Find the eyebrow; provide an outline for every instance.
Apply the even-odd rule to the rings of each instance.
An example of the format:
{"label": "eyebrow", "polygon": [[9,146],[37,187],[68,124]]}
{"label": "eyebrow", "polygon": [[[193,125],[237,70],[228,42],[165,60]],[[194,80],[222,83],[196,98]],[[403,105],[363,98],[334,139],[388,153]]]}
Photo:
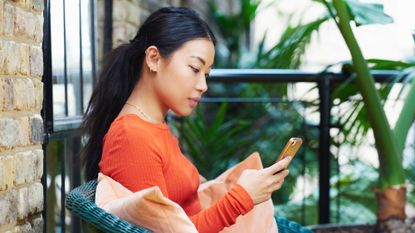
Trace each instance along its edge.
{"label": "eyebrow", "polygon": [[[197,59],[202,63],[204,64],[202,65],[206,65],[206,64],[205,60],[198,56],[193,55],[193,56],[190,57],[193,58]],[[213,64],[209,67],[212,68]]]}
{"label": "eyebrow", "polygon": [[202,62],[204,66],[206,64],[205,60],[198,56],[194,56],[194,55],[190,57],[198,59],[201,63]]}

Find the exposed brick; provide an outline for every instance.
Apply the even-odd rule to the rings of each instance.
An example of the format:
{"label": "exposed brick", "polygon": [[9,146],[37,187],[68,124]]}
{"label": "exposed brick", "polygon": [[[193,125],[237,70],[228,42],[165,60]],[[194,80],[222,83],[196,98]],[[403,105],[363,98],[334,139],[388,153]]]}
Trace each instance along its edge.
{"label": "exposed brick", "polygon": [[30,210],[30,213],[34,213],[41,212],[43,209],[43,187],[41,183],[39,182],[35,183],[34,183],[29,186],[29,193],[30,193],[28,201]]}
{"label": "exposed brick", "polygon": [[148,10],[152,12],[159,8],[160,6],[164,6],[166,3],[166,1],[165,0],[159,1],[161,0],[147,0],[145,1],[140,1],[140,8]]}
{"label": "exposed brick", "polygon": [[32,229],[30,224],[26,222],[20,225],[15,226],[15,228],[13,230],[5,232],[8,233],[34,233],[34,231]]}
{"label": "exposed brick", "polygon": [[113,16],[112,14],[113,21],[124,21],[127,19],[128,7],[127,2],[126,2],[123,0],[114,0],[113,3]]}
{"label": "exposed brick", "polygon": [[6,74],[10,74],[14,75],[19,73],[20,67],[20,60],[21,56],[19,46],[13,41],[6,41],[4,42],[5,56],[4,63],[2,73]]}
{"label": "exposed brick", "polygon": [[18,141],[19,145],[29,145],[30,143],[30,131],[29,118],[27,117],[20,117],[18,118],[17,118],[19,126],[19,139]]}
{"label": "exposed brick", "polygon": [[15,36],[31,40],[40,43],[42,39],[43,35],[43,18],[42,14],[29,12],[18,7],[16,8],[15,9],[15,15],[14,34]]}
{"label": "exposed brick", "polygon": [[140,22],[144,22],[148,17],[150,15],[150,11],[148,10],[141,9],[140,18]]}
{"label": "exposed brick", "polygon": [[[23,146],[42,143],[43,137],[43,122],[39,113],[42,107],[43,95],[43,84],[40,79],[43,74],[43,56],[41,46],[43,38],[43,16],[44,0],[0,0],[0,36],[6,39],[0,39],[0,98],[0,114],[6,110],[8,116],[0,116],[0,152],[5,153],[0,155],[0,229],[11,229],[7,232],[42,232],[44,223],[40,213],[43,208],[43,187],[40,182],[43,172],[43,149],[25,150]],[[15,147],[17,152],[6,152]],[[30,116],[26,116],[29,111]]]}
{"label": "exposed brick", "polygon": [[127,9],[126,9],[128,12],[127,18],[128,17],[127,21],[131,23],[136,26],[136,29],[137,31],[140,24],[140,11],[141,11],[137,5],[133,3],[129,3]]}
{"label": "exposed brick", "polygon": [[13,87],[13,83],[11,79],[5,79],[3,82],[4,97],[3,108],[7,110],[10,110],[14,108],[14,96]]}
{"label": "exposed brick", "polygon": [[124,23],[114,22],[113,25],[113,47],[116,47],[120,45],[121,44],[126,42],[128,37],[127,38],[127,33],[126,24]]}
{"label": "exposed brick", "polygon": [[13,186],[13,182],[15,177],[16,169],[15,160],[13,156],[1,156],[0,159],[0,191],[3,191],[9,189]]}
{"label": "exposed brick", "polygon": [[0,225],[3,225],[11,223],[16,221],[17,217],[17,193],[14,189],[10,191],[2,194],[0,194]]}
{"label": "exposed brick", "polygon": [[32,143],[36,144],[40,144],[43,143],[43,121],[40,115],[36,115],[30,118],[31,125],[31,137]]}
{"label": "exposed brick", "polygon": [[42,12],[44,8],[44,0],[32,0],[31,7],[31,9],[38,12]]}
{"label": "exposed brick", "polygon": [[42,107],[43,99],[43,82],[37,79],[33,79],[32,81],[34,85],[35,91],[35,108],[39,113]]}
{"label": "exposed brick", "polygon": [[35,167],[35,180],[40,180],[43,174],[43,159],[44,155],[43,150],[39,149],[40,150],[35,150],[33,151],[35,158],[34,157],[34,162],[33,166]]}
{"label": "exposed brick", "polygon": [[14,35],[18,37],[23,37],[27,38],[30,36],[27,36],[28,25],[28,21],[31,20],[31,16],[29,12],[25,11],[22,9],[18,7],[16,7],[15,10],[15,16],[14,31]]}
{"label": "exposed brick", "polygon": [[38,232],[43,232],[44,222],[42,216],[43,215],[39,215],[39,216],[32,219],[31,223],[33,231],[37,233]]}
{"label": "exposed brick", "polygon": [[118,22],[114,22],[113,29],[113,46],[115,47],[123,43],[129,42],[128,41],[129,39],[133,38],[136,33],[137,28],[128,23]]}
{"label": "exposed brick", "polygon": [[[30,34],[33,40],[39,44],[42,42],[43,38],[43,23],[44,19],[42,14],[35,14],[37,15],[33,15],[32,20],[33,18],[33,24],[30,24],[29,27],[31,29]],[[42,66],[43,68],[43,63]]]}
{"label": "exposed brick", "polygon": [[29,205],[27,200],[29,199],[29,191],[27,187],[22,187],[17,190],[17,218],[20,220],[26,218],[29,213]]}
{"label": "exposed brick", "polygon": [[29,46],[26,44],[20,44],[19,47],[20,62],[20,66],[19,73],[23,75],[28,75],[29,73],[30,66],[29,63]]}
{"label": "exposed brick", "polygon": [[6,42],[2,40],[0,40],[0,74],[4,74],[5,64],[6,58],[8,54],[7,53]]}
{"label": "exposed brick", "polygon": [[140,6],[140,2],[143,0],[131,0],[130,2],[136,6]]}
{"label": "exposed brick", "polygon": [[2,35],[4,30],[4,16],[3,18],[4,12],[3,14],[4,10],[4,4],[3,0],[0,0],[0,35]]}
{"label": "exposed brick", "polygon": [[33,153],[30,151],[24,151],[26,152],[21,152],[15,155],[15,158],[16,170],[14,183],[16,186],[31,182],[33,181],[36,173],[36,169],[33,165],[35,157]]}
{"label": "exposed brick", "polygon": [[132,24],[126,24],[126,28],[127,38],[125,39],[129,40],[129,39],[134,37],[137,32],[137,26],[133,26]]}
{"label": "exposed brick", "polygon": [[5,91],[4,92],[5,84],[4,82],[1,78],[0,81],[0,111],[3,111],[4,107]]}
{"label": "exposed brick", "polygon": [[13,0],[18,6],[22,8],[26,8],[30,6],[30,0]]}
{"label": "exposed brick", "polygon": [[35,90],[34,85],[31,79],[25,78],[21,78],[23,79],[13,79],[14,102],[14,109],[19,110],[25,110],[33,108],[35,105]]}
{"label": "exposed brick", "polygon": [[18,145],[19,139],[19,130],[20,128],[19,123],[17,120],[9,118],[0,118],[0,147],[7,148],[11,148],[17,145]]}
{"label": "exposed brick", "polygon": [[129,22],[138,27],[140,22],[140,10],[137,4],[128,1],[122,0],[124,1],[114,1],[113,19],[114,21]]}
{"label": "exposed brick", "polygon": [[39,47],[31,47],[30,50],[30,74],[33,76],[42,76],[43,74],[43,56],[42,49]]}
{"label": "exposed brick", "polygon": [[13,34],[15,18],[15,13],[14,15],[15,9],[16,8],[12,5],[6,2],[4,5],[4,11],[3,15],[4,23],[4,34],[8,36],[12,36]]}

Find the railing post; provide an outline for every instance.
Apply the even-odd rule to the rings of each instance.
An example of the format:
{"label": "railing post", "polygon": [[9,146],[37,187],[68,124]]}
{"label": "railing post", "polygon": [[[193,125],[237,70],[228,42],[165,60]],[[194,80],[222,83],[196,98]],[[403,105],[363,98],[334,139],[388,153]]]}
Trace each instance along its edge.
{"label": "railing post", "polygon": [[112,43],[113,35],[112,36],[113,31],[112,27],[113,21],[112,17],[113,7],[113,1],[111,0],[105,0],[104,3],[104,33],[103,44],[104,56],[108,54],[111,50],[113,45]]}
{"label": "railing post", "polygon": [[324,224],[330,222],[330,131],[331,109],[331,97],[330,93],[331,83],[330,76],[321,75],[318,84],[320,101],[319,105],[320,109],[319,140],[319,204],[318,202],[319,209],[319,213],[318,220],[319,224]]}
{"label": "railing post", "polygon": [[49,133],[53,131],[53,111],[52,88],[52,75],[51,52],[51,43],[50,20],[50,0],[45,0],[44,2],[43,19],[44,17],[43,31],[44,35],[42,44],[43,62],[43,66],[44,72],[42,77],[42,81],[44,85],[43,92],[43,99],[42,106],[41,115],[43,119],[43,140],[42,144],[43,154],[43,173],[41,178],[41,182],[43,186],[43,206],[42,217],[44,222],[43,229],[43,233],[47,233],[47,218],[46,220],[47,213],[46,213],[48,205],[46,194],[47,194],[47,170],[48,166],[47,161],[47,148],[49,141]]}

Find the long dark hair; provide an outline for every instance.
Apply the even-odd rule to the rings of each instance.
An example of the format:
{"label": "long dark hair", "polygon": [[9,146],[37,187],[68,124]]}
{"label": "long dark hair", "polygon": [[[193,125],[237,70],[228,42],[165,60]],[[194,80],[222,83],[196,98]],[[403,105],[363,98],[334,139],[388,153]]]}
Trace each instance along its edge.
{"label": "long dark hair", "polygon": [[111,51],[102,70],[97,84],[93,92],[87,108],[81,128],[87,135],[87,142],[81,154],[84,161],[85,171],[87,180],[95,179],[99,171],[98,163],[101,159],[102,154],[103,138],[115,118],[119,113],[130,95],[141,74],[145,52],[148,47],[152,45],[156,46],[163,57],[167,57],[189,40],[200,38],[206,38],[210,40],[215,44],[216,40],[212,32],[208,26],[199,16],[195,11],[188,8],[180,7],[166,7],[158,10],[150,15],[140,28],[134,38],[128,43],[122,45]]}

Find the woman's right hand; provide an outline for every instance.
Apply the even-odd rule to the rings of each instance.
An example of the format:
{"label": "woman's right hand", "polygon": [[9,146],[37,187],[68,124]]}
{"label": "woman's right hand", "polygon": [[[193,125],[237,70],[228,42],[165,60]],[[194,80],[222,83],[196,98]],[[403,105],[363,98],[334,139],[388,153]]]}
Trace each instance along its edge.
{"label": "woman's right hand", "polygon": [[289,173],[286,168],[288,165],[291,158],[288,157],[266,168],[258,170],[250,169],[244,170],[238,180],[237,184],[241,185],[250,195],[253,201],[254,205],[259,204],[269,199],[272,193],[277,190],[281,188],[284,179]]}

